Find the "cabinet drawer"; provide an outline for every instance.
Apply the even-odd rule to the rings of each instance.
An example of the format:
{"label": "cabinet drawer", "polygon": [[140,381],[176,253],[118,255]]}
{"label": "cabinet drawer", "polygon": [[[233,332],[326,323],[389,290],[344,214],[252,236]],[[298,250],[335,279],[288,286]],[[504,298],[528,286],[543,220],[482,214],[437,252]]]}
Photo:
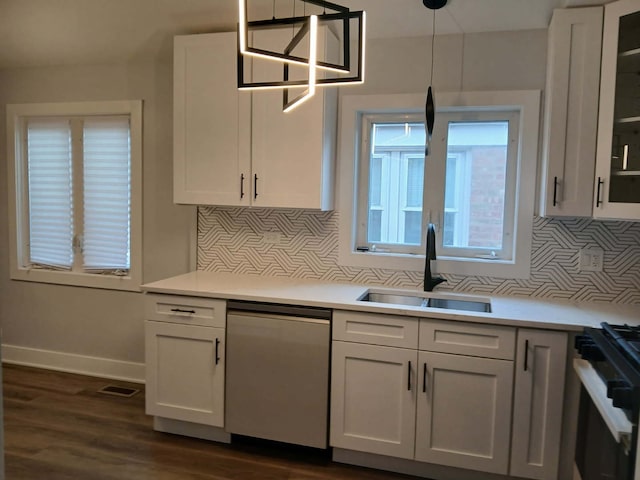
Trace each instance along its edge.
{"label": "cabinet drawer", "polygon": [[422,319],[420,323],[419,346],[420,350],[510,360],[514,359],[515,345],[515,328],[509,327],[468,323]]}
{"label": "cabinet drawer", "polygon": [[226,323],[226,303],[224,300],[157,294],[145,294],[145,319],[150,320],[205,326],[224,327]]}
{"label": "cabinet drawer", "polygon": [[417,318],[392,315],[375,314],[358,312],[336,311],[333,316],[333,339],[361,343],[409,348],[417,348],[418,342],[418,328],[419,322]]}

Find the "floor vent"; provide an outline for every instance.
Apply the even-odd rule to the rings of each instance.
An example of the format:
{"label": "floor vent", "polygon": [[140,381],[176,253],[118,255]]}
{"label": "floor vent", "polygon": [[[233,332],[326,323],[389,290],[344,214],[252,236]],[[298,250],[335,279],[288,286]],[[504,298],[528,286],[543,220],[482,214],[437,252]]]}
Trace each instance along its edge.
{"label": "floor vent", "polygon": [[118,386],[114,385],[108,385],[98,390],[98,394],[99,393],[124,397],[131,397],[138,393],[139,390],[127,387]]}

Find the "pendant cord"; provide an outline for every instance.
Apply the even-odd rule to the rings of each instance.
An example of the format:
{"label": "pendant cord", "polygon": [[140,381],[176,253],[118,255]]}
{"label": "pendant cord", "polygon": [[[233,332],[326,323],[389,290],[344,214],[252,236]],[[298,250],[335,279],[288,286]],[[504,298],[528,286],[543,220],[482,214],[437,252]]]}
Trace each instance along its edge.
{"label": "pendant cord", "polygon": [[434,56],[435,34],[435,18],[436,12],[437,11],[433,10],[432,25],[432,35],[431,56],[431,64],[430,81],[430,85],[433,85],[433,80],[434,60]]}

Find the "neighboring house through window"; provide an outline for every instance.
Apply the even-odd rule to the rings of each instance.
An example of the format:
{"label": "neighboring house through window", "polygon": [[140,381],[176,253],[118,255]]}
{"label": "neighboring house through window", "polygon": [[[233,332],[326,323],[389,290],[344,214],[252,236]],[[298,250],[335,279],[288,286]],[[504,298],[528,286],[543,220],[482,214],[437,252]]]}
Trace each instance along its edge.
{"label": "neighboring house through window", "polygon": [[141,279],[141,102],[124,101],[51,104],[8,105],[10,190],[15,201],[10,210],[12,232],[11,273],[13,279],[129,290],[138,290]]}

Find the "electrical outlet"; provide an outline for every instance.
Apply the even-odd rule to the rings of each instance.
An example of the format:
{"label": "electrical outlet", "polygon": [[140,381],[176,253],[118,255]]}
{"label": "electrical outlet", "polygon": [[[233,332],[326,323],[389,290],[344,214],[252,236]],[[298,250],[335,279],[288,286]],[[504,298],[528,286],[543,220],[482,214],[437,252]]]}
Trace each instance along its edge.
{"label": "electrical outlet", "polygon": [[586,271],[599,272],[603,270],[603,257],[604,253],[602,248],[596,247],[587,248],[581,249],[580,254],[580,271]]}
{"label": "electrical outlet", "polygon": [[273,232],[265,232],[263,236],[263,242],[266,244],[279,244],[281,240],[281,233],[276,231],[271,231]]}

